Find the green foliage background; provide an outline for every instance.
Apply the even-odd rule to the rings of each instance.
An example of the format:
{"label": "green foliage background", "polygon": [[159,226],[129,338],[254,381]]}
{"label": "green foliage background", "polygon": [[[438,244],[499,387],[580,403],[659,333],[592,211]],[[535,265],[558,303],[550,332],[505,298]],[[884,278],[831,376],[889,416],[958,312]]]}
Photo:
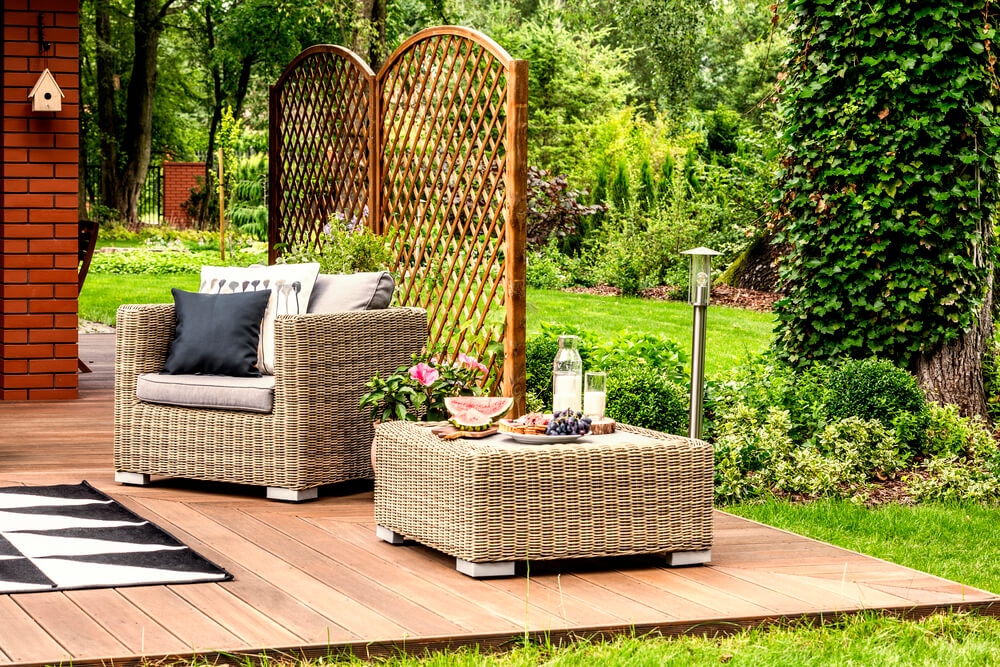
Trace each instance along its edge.
{"label": "green foliage background", "polygon": [[791,31],[784,97],[780,108],[785,140],[779,205],[791,254],[782,271],[789,297],[779,304],[779,350],[795,364],[809,358],[883,356],[905,363],[956,338],[962,329],[970,327],[986,293],[988,262],[993,259],[992,220],[998,201],[996,161],[998,137],[994,106],[997,90],[992,44],[996,32],[988,12],[997,9],[990,0],[872,0],[789,0]]}

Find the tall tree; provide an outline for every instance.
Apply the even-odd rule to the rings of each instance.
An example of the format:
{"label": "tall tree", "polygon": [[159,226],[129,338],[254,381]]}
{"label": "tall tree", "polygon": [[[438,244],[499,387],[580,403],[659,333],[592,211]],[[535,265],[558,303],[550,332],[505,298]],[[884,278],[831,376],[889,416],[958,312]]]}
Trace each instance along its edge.
{"label": "tall tree", "polygon": [[789,297],[779,304],[778,347],[793,362],[844,355],[887,357],[911,367],[932,399],[958,404],[966,414],[987,415],[981,370],[985,342],[990,333],[994,250],[993,218],[999,202],[997,161],[1000,144],[996,109],[998,86],[992,51],[995,35],[992,0],[880,0],[791,0],[792,27],[786,86],[781,111],[786,127],[780,205],[791,254],[782,274]]}
{"label": "tall tree", "polygon": [[98,102],[98,120],[101,160],[101,189],[106,205],[118,211],[124,221],[137,225],[139,196],[150,164],[153,123],[153,106],[157,83],[159,42],[167,16],[188,4],[175,0],[134,0],[132,16],[133,57],[129,75],[124,106],[124,122],[120,121],[115,97],[120,76],[117,70],[111,23],[112,5],[110,0],[95,0],[96,61]]}
{"label": "tall tree", "polygon": [[698,48],[703,42],[706,15],[712,10],[714,0],[580,0],[571,3],[553,0],[523,3],[523,9],[539,13],[555,10],[570,30],[601,30],[603,43],[628,52],[627,64],[635,90],[633,100],[644,106],[655,105],[661,108],[684,109],[688,104],[698,70],[700,59]]}

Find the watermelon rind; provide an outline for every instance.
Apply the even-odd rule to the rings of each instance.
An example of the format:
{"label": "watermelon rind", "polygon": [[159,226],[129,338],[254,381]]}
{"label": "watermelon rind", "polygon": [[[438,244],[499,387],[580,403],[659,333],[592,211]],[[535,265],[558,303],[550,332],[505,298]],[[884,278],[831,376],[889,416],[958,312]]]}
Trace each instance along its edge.
{"label": "watermelon rind", "polygon": [[492,427],[492,420],[488,423],[476,425],[463,424],[459,422],[454,418],[447,420],[457,429],[463,431],[477,432],[478,431],[485,431]]}
{"label": "watermelon rind", "polygon": [[457,428],[463,430],[485,430],[491,427],[495,419],[503,416],[510,410],[514,399],[507,397],[473,396],[445,397],[445,407],[451,415],[450,422]]}

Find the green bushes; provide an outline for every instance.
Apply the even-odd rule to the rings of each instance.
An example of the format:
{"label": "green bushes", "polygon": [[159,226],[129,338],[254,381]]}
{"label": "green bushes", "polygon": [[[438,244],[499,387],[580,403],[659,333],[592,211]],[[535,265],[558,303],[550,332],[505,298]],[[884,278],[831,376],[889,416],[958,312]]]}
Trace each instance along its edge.
{"label": "green bushes", "polygon": [[626,364],[611,367],[608,371],[607,390],[607,416],[620,422],[674,434],[686,434],[688,423],[688,396],[684,389],[670,380],[662,370],[639,364]]}
{"label": "green bushes", "polygon": [[[89,270],[96,273],[161,275],[179,273],[198,273],[203,264],[211,263],[207,253],[171,252],[172,251],[156,252],[145,250],[132,250],[112,253],[95,253]],[[218,259],[218,254],[210,253],[212,258]]]}
{"label": "green bushes", "polygon": [[851,417],[878,421],[885,426],[895,428],[900,443],[908,445],[913,453],[920,453],[928,423],[926,399],[913,375],[885,360],[866,359],[848,361],[838,366],[830,375],[825,397],[826,407],[830,416],[839,419]]}
{"label": "green bushes", "polygon": [[258,240],[267,240],[268,228],[268,210],[265,198],[267,175],[267,153],[260,153],[252,155],[233,158],[233,172],[228,176],[229,186],[229,198],[227,202],[227,211],[231,224],[243,234],[247,234]]}
{"label": "green bushes", "polygon": [[[865,500],[876,482],[901,478],[907,491],[916,499],[1000,499],[1000,456],[990,430],[980,421],[961,417],[955,406],[928,405],[913,376],[885,361],[873,360],[815,363],[799,371],[763,356],[751,359],[720,381],[711,384],[708,436],[716,450],[716,498],[722,502],[738,502],[773,494],[803,497],[832,496]],[[917,471],[900,477],[900,472],[908,468]]]}
{"label": "green bushes", "polygon": [[992,435],[988,426],[978,419],[965,418],[960,415],[956,406],[952,405],[943,406],[931,403],[928,412],[928,422],[924,449],[927,455],[932,457],[955,458],[959,457],[982,461],[988,459],[997,452],[997,444]]}
{"label": "green bushes", "polygon": [[906,478],[909,491],[915,500],[941,502],[966,501],[996,504],[1000,501],[1000,462],[995,457],[987,461],[973,461],[950,458],[935,458],[926,460],[917,472]]}
{"label": "green bushes", "polygon": [[547,323],[541,325],[541,331],[526,342],[526,381],[530,409],[544,411],[551,410],[552,363],[557,352],[559,335],[576,335],[580,337],[580,352],[585,370],[603,370],[608,373],[607,415],[614,419],[638,426],[682,434],[687,431],[687,390],[682,387],[686,382],[683,358],[679,343],[659,335],[625,330],[608,339],[600,338],[575,327]]}
{"label": "green bushes", "polygon": [[989,429],[981,420],[964,418],[959,415],[957,407],[932,404],[929,409],[926,448],[929,456],[914,473],[906,478],[910,494],[918,501],[970,501],[996,503],[1000,502],[1000,450]]}
{"label": "green bushes", "polygon": [[560,251],[558,243],[553,240],[534,251],[530,251],[527,258],[526,281],[529,286],[538,289],[556,289],[576,285],[588,285],[593,284],[586,274],[580,259],[566,254]]}
{"label": "green bushes", "polygon": [[[338,274],[386,270],[391,265],[392,257],[391,250],[386,238],[372,233],[365,227],[361,217],[347,223],[341,215],[323,228],[319,247],[306,247],[284,248],[278,262],[290,263],[315,262],[320,264],[322,273]],[[363,216],[368,216],[366,208]]]}

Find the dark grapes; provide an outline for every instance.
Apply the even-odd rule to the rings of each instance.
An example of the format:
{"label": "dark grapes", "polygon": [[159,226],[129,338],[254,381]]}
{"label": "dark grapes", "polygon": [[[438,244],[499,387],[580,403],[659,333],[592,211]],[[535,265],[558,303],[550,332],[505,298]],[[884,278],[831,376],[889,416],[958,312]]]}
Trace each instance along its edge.
{"label": "dark grapes", "polygon": [[589,432],[592,420],[588,418],[584,418],[581,412],[568,409],[554,412],[546,427],[545,435],[583,435]]}

